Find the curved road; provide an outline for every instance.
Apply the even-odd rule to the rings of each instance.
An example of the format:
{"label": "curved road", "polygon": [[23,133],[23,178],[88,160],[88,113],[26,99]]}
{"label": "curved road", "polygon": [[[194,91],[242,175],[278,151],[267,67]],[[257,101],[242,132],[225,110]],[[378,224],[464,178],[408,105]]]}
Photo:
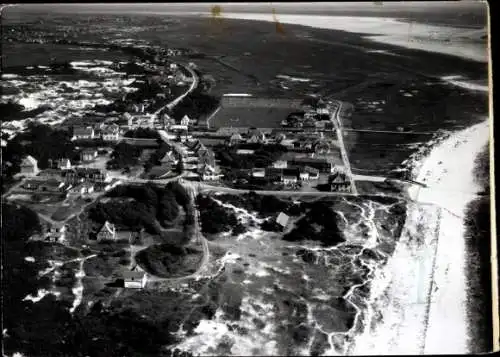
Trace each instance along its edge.
{"label": "curved road", "polygon": [[153,114],[154,116],[158,116],[160,112],[166,108],[170,110],[172,109],[179,103],[197,87],[199,83],[199,79],[195,72],[189,67],[185,65],[181,64],[177,64],[183,67],[188,71],[189,71],[193,79],[193,80],[189,88],[186,92],[159,109],[155,112]]}

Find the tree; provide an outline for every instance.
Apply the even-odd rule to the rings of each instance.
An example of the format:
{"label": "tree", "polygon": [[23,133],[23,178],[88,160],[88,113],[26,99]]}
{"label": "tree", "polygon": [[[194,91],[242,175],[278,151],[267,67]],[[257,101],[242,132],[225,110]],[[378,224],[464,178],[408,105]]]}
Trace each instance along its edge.
{"label": "tree", "polygon": [[160,222],[163,226],[168,226],[178,217],[179,213],[179,207],[176,201],[175,196],[173,192],[169,190],[165,191],[160,200],[158,209],[158,213],[157,217]]}

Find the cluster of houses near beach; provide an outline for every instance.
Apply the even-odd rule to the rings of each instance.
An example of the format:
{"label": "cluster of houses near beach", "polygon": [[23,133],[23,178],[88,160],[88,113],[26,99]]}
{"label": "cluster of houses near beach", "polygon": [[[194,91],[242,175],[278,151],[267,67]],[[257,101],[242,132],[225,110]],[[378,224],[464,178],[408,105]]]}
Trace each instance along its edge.
{"label": "cluster of houses near beach", "polygon": [[83,196],[91,194],[95,191],[109,190],[118,184],[120,180],[114,180],[110,178],[105,170],[95,168],[73,167],[69,159],[62,159],[54,161],[49,161],[49,167],[41,171],[38,167],[38,161],[28,154],[21,162],[21,175],[27,177],[20,186],[21,189],[34,193],[55,194],[78,194]]}

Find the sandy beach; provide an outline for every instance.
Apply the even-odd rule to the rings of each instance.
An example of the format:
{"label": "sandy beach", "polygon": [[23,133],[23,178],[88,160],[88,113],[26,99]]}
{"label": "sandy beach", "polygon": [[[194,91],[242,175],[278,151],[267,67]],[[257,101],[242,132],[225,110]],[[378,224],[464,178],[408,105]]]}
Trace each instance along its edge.
{"label": "sandy beach", "polygon": [[379,272],[374,282],[371,300],[373,309],[383,317],[373,325],[372,329],[359,336],[354,345],[354,353],[367,355],[386,354],[463,354],[469,352],[468,320],[467,315],[466,257],[464,217],[468,203],[473,200],[480,189],[475,181],[474,172],[474,161],[489,139],[489,120],[485,121],[464,130],[456,132],[436,146],[417,168],[417,181],[425,182],[430,188],[411,188],[410,196],[417,202],[410,207],[407,223],[394,254],[384,269]]}

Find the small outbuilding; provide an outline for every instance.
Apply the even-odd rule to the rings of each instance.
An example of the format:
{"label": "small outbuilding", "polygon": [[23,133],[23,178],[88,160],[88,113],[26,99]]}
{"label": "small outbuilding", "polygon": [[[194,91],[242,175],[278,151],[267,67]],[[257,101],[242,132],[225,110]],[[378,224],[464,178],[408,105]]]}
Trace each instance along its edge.
{"label": "small outbuilding", "polygon": [[123,274],[124,286],[125,288],[140,289],[144,288],[146,284],[146,276],[144,272],[134,271],[127,271]]}
{"label": "small outbuilding", "polygon": [[285,229],[288,224],[290,217],[286,214],[282,212],[280,212],[276,219],[276,223],[283,229]]}

